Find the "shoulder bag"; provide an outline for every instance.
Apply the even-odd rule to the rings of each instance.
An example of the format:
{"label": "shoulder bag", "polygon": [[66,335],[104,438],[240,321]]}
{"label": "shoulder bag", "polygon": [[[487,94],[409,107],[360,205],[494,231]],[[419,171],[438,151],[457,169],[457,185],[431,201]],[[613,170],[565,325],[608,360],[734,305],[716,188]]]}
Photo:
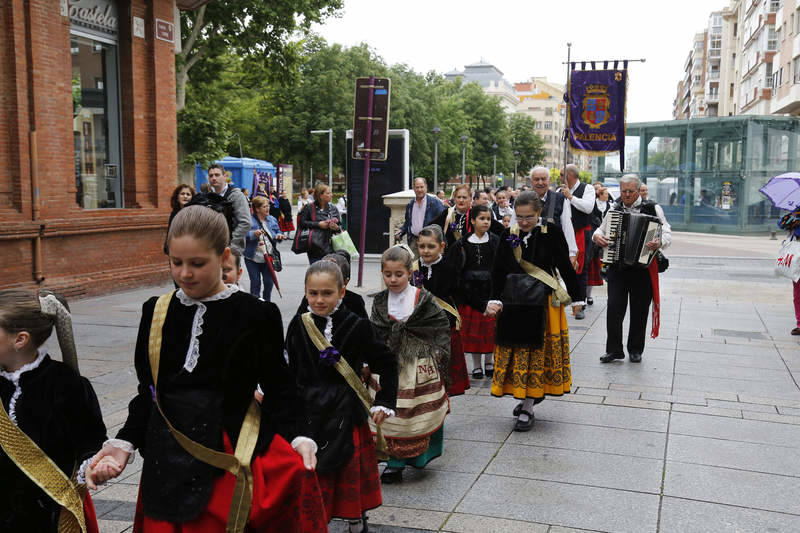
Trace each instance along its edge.
{"label": "shoulder bag", "polygon": [[[302,220],[302,210],[298,217],[298,228],[296,229],[294,241],[291,250],[296,254],[308,253],[311,248],[311,238],[315,228],[300,228],[300,220]],[[312,203],[307,203],[303,208],[303,210],[308,209],[311,205],[311,217],[312,221],[316,221],[315,210]]]}

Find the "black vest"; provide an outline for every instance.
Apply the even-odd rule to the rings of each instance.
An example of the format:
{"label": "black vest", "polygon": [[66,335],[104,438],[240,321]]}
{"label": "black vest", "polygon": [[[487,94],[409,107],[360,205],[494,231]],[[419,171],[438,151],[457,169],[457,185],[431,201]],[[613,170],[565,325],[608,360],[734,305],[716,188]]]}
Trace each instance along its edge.
{"label": "black vest", "polygon": [[[572,225],[575,230],[581,229],[591,225],[591,213],[585,213],[572,206],[571,213]],[[573,195],[579,198],[583,198],[587,183],[581,182],[573,194]]]}
{"label": "black vest", "polygon": [[553,212],[553,223],[563,230],[561,226],[561,216],[565,199],[564,195],[560,192],[555,192],[551,190],[547,192],[541,216],[546,220],[548,216],[550,204],[555,201]]}

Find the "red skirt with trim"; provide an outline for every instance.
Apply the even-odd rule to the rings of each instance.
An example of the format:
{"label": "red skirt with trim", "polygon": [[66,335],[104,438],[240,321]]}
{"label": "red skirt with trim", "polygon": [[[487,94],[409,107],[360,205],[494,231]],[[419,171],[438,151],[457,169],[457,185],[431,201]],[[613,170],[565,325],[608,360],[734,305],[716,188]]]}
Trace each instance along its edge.
{"label": "red skirt with trim", "polygon": [[328,521],[334,518],[338,518],[356,520],[362,517],[363,512],[376,508],[382,504],[382,500],[377,457],[375,445],[369,425],[365,423],[353,429],[354,452],[347,464],[338,470],[324,474],[317,474]]}
{"label": "red skirt with trim", "polygon": [[[321,493],[315,472],[306,469],[301,458],[283,438],[275,435],[267,451],[252,460],[251,466],[253,477],[253,499],[247,531],[283,533],[322,533],[328,531]],[[221,533],[225,531],[236,477],[227,472],[215,480],[210,500],[206,508],[197,518],[185,523],[174,523],[145,517],[140,497],[137,502],[133,532],[139,533]],[[234,453],[228,435],[224,434],[224,452]]]}
{"label": "red skirt with trim", "polygon": [[99,528],[93,503],[90,495],[87,493],[83,501],[83,507],[85,522],[87,533],[99,533]]}
{"label": "red skirt with trim", "polygon": [[603,286],[603,280],[601,276],[601,269],[602,265],[599,257],[595,257],[590,261],[588,270],[587,275],[587,282],[588,286]]}
{"label": "red skirt with trim", "polygon": [[460,332],[453,327],[451,329],[451,347],[449,377],[450,377],[450,384],[447,393],[450,397],[464,394],[465,390],[470,389],[470,383]]}
{"label": "red skirt with trim", "polygon": [[471,353],[492,353],[494,350],[495,318],[486,316],[465,303],[457,307],[462,320],[461,331],[460,330],[463,351]]}
{"label": "red skirt with trim", "polygon": [[295,226],[293,222],[290,218],[281,217],[279,221],[279,227],[282,232],[288,232],[295,231]]}

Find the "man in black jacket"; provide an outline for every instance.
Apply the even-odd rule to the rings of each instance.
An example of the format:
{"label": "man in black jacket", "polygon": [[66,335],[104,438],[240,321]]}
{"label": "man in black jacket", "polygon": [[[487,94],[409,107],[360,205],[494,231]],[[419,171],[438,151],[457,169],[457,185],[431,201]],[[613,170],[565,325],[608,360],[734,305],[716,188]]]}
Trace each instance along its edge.
{"label": "man in black jacket", "polygon": [[[636,363],[641,362],[642,354],[644,350],[648,311],[653,297],[653,285],[649,268],[615,265],[608,269],[608,300],[606,354],[600,357],[602,364],[625,358],[622,342],[622,324],[630,298],[630,322],[627,346],[630,361]],[[614,211],[640,213],[658,217],[662,224],[661,236],[645,244],[650,251],[668,247],[671,241],[671,229],[662,209],[657,203],[649,201],[642,201],[639,195],[639,178],[635,175],[629,174],[622,177],[619,182],[621,198],[605,216],[601,225],[593,234],[593,242],[604,249],[610,244],[606,236],[609,222],[609,214]]]}
{"label": "man in black jacket", "polygon": [[249,205],[247,199],[241,190],[227,183],[224,174],[224,169],[220,165],[212,164],[208,170],[208,181],[212,190],[231,203],[233,210],[233,221],[234,225],[231,229],[232,233],[230,245],[231,249],[237,251],[243,256],[245,246],[245,238],[247,233],[251,228],[251,215]]}
{"label": "man in black jacket", "polygon": [[423,178],[415,178],[414,185],[415,198],[408,202],[405,211],[405,219],[404,223],[400,229],[395,235],[395,239],[399,240],[402,236],[407,235],[408,243],[415,255],[418,256],[417,244],[418,234],[421,229],[426,226],[431,224],[444,209],[443,204],[434,196],[427,193],[427,181]]}

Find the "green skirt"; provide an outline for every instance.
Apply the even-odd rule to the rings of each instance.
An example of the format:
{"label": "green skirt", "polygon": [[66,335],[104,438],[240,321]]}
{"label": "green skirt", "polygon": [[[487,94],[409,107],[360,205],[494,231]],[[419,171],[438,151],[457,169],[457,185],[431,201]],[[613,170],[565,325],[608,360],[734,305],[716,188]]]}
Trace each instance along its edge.
{"label": "green skirt", "polygon": [[402,459],[390,457],[387,463],[387,467],[402,468],[409,466],[420,469],[425,467],[428,463],[442,454],[443,450],[443,424],[439,429],[430,436],[430,443],[425,452],[415,457]]}

